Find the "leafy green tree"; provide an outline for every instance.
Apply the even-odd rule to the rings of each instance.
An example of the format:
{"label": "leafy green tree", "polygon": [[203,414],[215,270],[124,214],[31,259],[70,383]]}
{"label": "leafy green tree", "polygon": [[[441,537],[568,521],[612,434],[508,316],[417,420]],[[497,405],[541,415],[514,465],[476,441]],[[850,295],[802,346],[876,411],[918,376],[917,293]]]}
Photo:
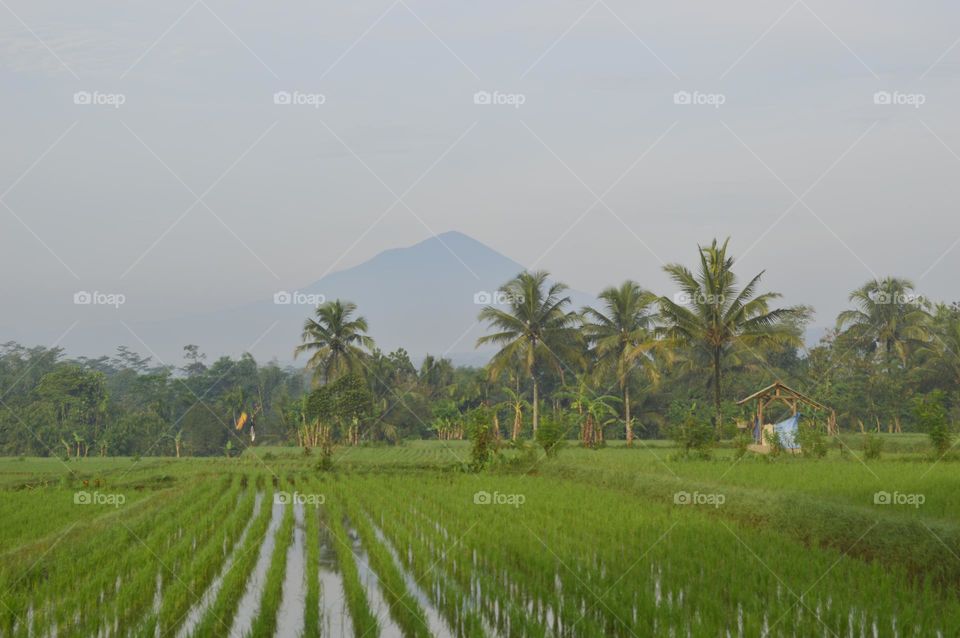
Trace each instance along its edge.
{"label": "leafy green tree", "polygon": [[186,410],[178,420],[183,432],[183,451],[189,456],[212,456],[221,454],[225,448],[228,438],[233,439],[233,435],[230,429],[231,425],[220,422],[211,408],[203,404],[195,404]]}
{"label": "leafy green tree", "polygon": [[941,304],[937,306],[930,325],[930,338],[916,350],[923,373],[930,378],[932,385],[940,387],[951,394],[955,403],[960,397],[960,308],[955,304],[951,306]]}
{"label": "leafy green tree", "polygon": [[508,307],[502,309],[491,305],[481,309],[479,320],[489,323],[496,332],[479,338],[476,345],[495,344],[502,347],[493,357],[489,365],[491,378],[495,378],[506,369],[519,364],[532,381],[532,423],[535,437],[539,424],[539,374],[543,365],[561,369],[565,360],[580,359],[580,335],[577,329],[578,315],[566,309],[571,299],[563,294],[568,287],[560,283],[548,283],[548,273],[544,271],[520,273],[500,289]]}
{"label": "leafy green tree", "polygon": [[425,395],[429,398],[440,396],[449,396],[454,388],[454,379],[455,369],[450,359],[442,357],[438,358],[427,354],[422,362],[419,373],[419,380],[423,387]]}
{"label": "leafy green tree", "polygon": [[781,294],[773,292],[758,294],[757,289],[764,272],[757,274],[742,287],[738,287],[738,280],[733,271],[734,259],[727,254],[729,239],[720,244],[715,238],[708,248],[699,247],[700,264],[696,275],[681,264],[669,264],[663,268],[679,289],[675,297],[660,297],[660,312],[664,325],[662,332],[671,343],[688,348],[710,363],[712,376],[715,427],[719,428],[722,420],[721,399],[721,384],[725,358],[735,348],[756,349],[769,344],[802,344],[794,322],[807,316],[810,312],[804,307],[771,308],[771,302],[779,298]]}
{"label": "leafy green tree", "polygon": [[837,329],[847,338],[867,352],[875,354],[888,367],[895,359],[905,366],[912,350],[926,342],[928,338],[929,315],[927,311],[928,303],[915,292],[913,283],[906,279],[887,277],[880,280],[871,280],[850,294],[849,299],[857,308],[841,312],[837,319]]}
{"label": "leafy green tree", "polygon": [[657,297],[653,293],[643,290],[637,283],[627,280],[619,287],[606,288],[598,296],[604,307],[600,310],[590,307],[584,309],[583,329],[595,356],[595,368],[602,374],[610,374],[616,378],[622,398],[626,440],[629,447],[633,445],[630,393],[631,378],[637,368],[654,380],[658,376],[650,354],[658,344],[655,331]]}
{"label": "leafy green tree", "polygon": [[366,319],[361,316],[354,317],[357,307],[354,303],[337,300],[318,305],[315,312],[316,318],[308,318],[304,325],[302,336],[303,343],[295,349],[295,356],[305,353],[313,353],[308,360],[307,367],[314,370],[315,378],[327,382],[331,381],[345,374],[362,374],[364,361],[375,346],[373,339],[366,334],[368,327]]}
{"label": "leafy green tree", "polygon": [[206,365],[203,363],[206,358],[206,354],[200,352],[199,347],[194,344],[189,344],[183,347],[184,357],[188,364],[182,369],[186,374],[191,377],[197,376],[203,374],[207,369]]}
{"label": "leafy green tree", "polygon": [[313,389],[307,400],[306,415],[308,420],[328,421],[336,424],[347,442],[354,445],[359,443],[362,434],[361,427],[369,423],[374,407],[374,398],[363,378],[356,374],[347,374],[329,384]]}

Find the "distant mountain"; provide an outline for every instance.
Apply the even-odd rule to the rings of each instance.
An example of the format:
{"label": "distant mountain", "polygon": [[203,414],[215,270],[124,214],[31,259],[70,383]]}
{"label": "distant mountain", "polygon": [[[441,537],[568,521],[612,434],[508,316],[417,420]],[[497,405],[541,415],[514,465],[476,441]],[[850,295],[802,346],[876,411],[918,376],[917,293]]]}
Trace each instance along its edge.
{"label": "distant mountain", "polygon": [[[463,365],[483,365],[493,351],[474,349],[476,340],[485,330],[477,321],[478,313],[501,285],[523,270],[524,266],[463,233],[453,231],[434,236],[412,246],[387,250],[356,266],[330,274],[305,287],[278,290],[274,298],[209,314],[130,326],[163,360],[180,362],[182,345],[195,342],[211,359],[222,354],[238,355],[249,350],[260,362],[275,358],[283,363],[292,361],[293,348],[299,343],[303,323],[317,302],[339,298],[355,302],[370,325],[370,333],[384,352],[404,347],[416,361],[425,354],[444,355]],[[587,294],[570,291],[575,308],[595,301]],[[104,343],[102,353],[111,353],[118,343]],[[130,347],[143,351],[138,342],[129,342]]]}

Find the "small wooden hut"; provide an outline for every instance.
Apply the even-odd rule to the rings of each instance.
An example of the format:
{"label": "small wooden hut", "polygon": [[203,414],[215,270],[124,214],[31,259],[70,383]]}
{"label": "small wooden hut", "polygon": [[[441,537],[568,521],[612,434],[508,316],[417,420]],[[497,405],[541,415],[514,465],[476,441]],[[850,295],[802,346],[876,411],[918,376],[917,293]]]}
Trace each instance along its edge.
{"label": "small wooden hut", "polygon": [[836,414],[834,410],[799,392],[787,386],[781,381],[777,380],[772,384],[737,402],[737,405],[743,405],[753,401],[757,403],[755,423],[760,425],[754,429],[754,438],[757,445],[764,445],[763,434],[767,426],[764,419],[764,413],[765,407],[776,401],[780,401],[789,407],[793,415],[797,414],[802,404],[815,411],[826,413],[827,433],[831,435],[837,434]]}

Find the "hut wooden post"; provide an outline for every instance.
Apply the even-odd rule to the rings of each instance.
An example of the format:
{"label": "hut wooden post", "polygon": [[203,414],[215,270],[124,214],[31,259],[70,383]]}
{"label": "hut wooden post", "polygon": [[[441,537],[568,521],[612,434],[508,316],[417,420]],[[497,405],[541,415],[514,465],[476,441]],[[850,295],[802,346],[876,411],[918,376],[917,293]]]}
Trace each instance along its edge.
{"label": "hut wooden post", "polygon": [[827,412],[827,430],[829,435],[836,435],[838,430],[836,414],[834,410],[787,386],[780,381],[776,381],[772,384],[739,401],[737,405],[743,405],[751,401],[757,401],[756,416],[760,426],[759,437],[755,437],[757,443],[762,444],[763,440],[764,411],[769,404],[778,400],[785,404],[791,410],[793,415],[798,414],[801,404],[814,410]]}

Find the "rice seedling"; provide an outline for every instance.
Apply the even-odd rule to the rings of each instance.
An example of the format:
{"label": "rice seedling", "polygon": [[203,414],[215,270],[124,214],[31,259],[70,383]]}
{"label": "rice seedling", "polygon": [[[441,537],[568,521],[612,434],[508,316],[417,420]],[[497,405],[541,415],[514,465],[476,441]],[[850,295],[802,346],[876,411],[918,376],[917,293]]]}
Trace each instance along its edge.
{"label": "rice seedling", "polygon": [[[21,524],[12,525],[0,565],[0,635],[16,638],[39,636],[214,636],[236,631],[258,637],[298,631],[305,636],[345,633],[371,638],[393,630],[408,636],[526,636],[833,635],[950,636],[960,631],[960,604],[952,593],[960,570],[946,558],[960,540],[954,517],[958,502],[948,488],[957,470],[948,463],[933,467],[921,482],[912,462],[884,458],[871,465],[890,491],[926,490],[928,508],[861,503],[877,486],[856,480],[868,472],[856,461],[804,459],[674,462],[676,477],[643,450],[571,451],[543,463],[536,475],[446,473],[436,453],[414,447],[380,469],[368,464],[394,453],[390,450],[359,450],[355,469],[304,479],[305,461],[296,456],[281,461],[289,467],[286,481],[275,483],[258,462],[184,462],[168,480],[163,469],[145,470],[130,480],[147,487],[120,508],[70,505],[75,485],[39,487],[42,493],[56,493],[55,506],[37,505],[54,518],[41,526],[44,536],[23,543]],[[273,491],[294,488],[327,496],[323,507],[273,507]],[[678,490],[724,496],[723,503],[682,505],[674,499]],[[0,511],[24,505],[19,491],[7,502],[0,487]],[[303,575],[303,585],[289,583],[293,573]],[[289,620],[288,605],[304,605]],[[790,483],[815,470],[802,485]],[[345,607],[349,619],[334,618]]]}
{"label": "rice seedling", "polygon": [[385,597],[390,606],[389,611],[407,636],[429,636],[429,627],[424,612],[416,600],[407,590],[406,584],[391,555],[377,538],[372,526],[366,516],[350,501],[347,507],[347,514],[358,533],[372,565],[378,576]]}
{"label": "rice seedling", "polygon": [[253,638],[264,638],[273,636],[277,621],[277,613],[281,600],[284,575],[287,564],[287,551],[292,540],[294,525],[294,508],[292,504],[285,504],[282,521],[276,533],[274,547],[260,601],[260,606],[249,635]]}
{"label": "rice seedling", "polygon": [[319,579],[320,563],[320,545],[319,508],[306,507],[305,512],[305,557],[306,587],[303,638],[316,638],[320,636],[320,583]]}
{"label": "rice seedling", "polygon": [[258,488],[263,490],[263,505],[260,512],[254,521],[242,546],[238,548],[231,568],[224,577],[219,594],[192,634],[196,636],[223,635],[228,634],[241,599],[247,586],[247,580],[254,567],[258,557],[258,551],[267,533],[273,510],[269,505],[272,501],[273,491],[268,487],[269,483],[261,478],[257,483]]}
{"label": "rice seedling", "polygon": [[328,498],[325,505],[327,515],[324,522],[330,533],[341,570],[345,592],[354,630],[357,636],[378,635],[378,621],[370,609],[365,590],[361,581],[351,543],[344,526],[344,512],[342,504],[333,498]]}

